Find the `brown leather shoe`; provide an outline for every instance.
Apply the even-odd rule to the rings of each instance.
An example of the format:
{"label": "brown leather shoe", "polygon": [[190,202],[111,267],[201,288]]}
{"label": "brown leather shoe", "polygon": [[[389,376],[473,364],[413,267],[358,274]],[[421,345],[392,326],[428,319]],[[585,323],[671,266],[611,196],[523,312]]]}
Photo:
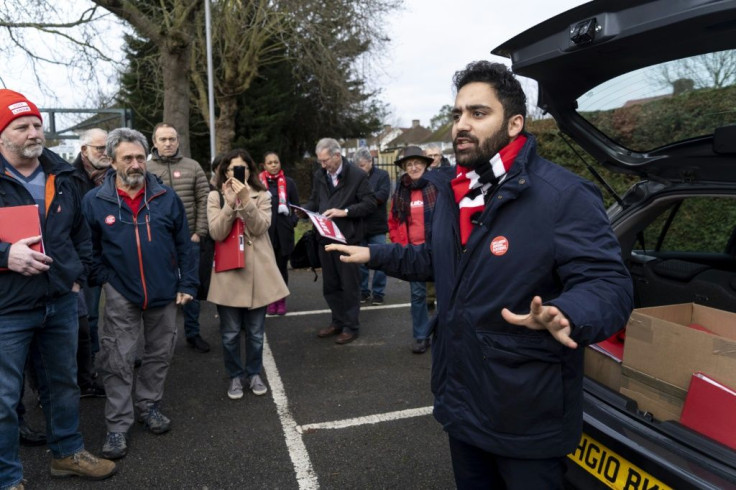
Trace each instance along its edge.
{"label": "brown leather shoe", "polygon": [[320,338],[324,338],[340,334],[340,330],[336,329],[338,328],[333,325],[331,325],[318,331],[317,336]]}
{"label": "brown leather shoe", "polygon": [[338,335],[335,341],[335,343],[342,345],[349,343],[358,338],[359,335],[356,332],[355,334],[345,331]]}

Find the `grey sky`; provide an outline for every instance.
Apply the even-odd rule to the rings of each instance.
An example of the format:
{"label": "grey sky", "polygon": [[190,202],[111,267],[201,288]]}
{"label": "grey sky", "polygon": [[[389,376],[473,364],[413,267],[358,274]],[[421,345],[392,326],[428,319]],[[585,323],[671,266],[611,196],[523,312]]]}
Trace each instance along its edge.
{"label": "grey sky", "polygon": [[[444,104],[451,104],[454,96],[451,86],[451,75],[471,61],[481,59],[506,60],[490,55],[491,50],[513,36],[552,16],[586,2],[579,0],[519,0],[515,1],[479,0],[405,0],[405,8],[390,19],[386,31],[392,40],[388,52],[379,65],[366,75],[371,81],[373,87],[381,89],[383,100],[389,104],[392,114],[386,122],[408,126],[412,119],[419,119],[425,127]],[[90,107],[90,92],[81,86],[73,73],[68,73],[60,68],[48,68],[46,78],[48,86],[45,92],[40,89],[31,73],[31,66],[19,56],[16,66],[7,66],[1,75],[6,87],[22,92],[41,107]],[[113,27],[101,31],[104,49],[110,50],[113,57],[122,59],[120,30]],[[57,40],[46,38],[35,43],[33,49],[46,55],[63,47]],[[93,68],[104,71],[102,78],[114,78],[115,67],[100,65]]]}
{"label": "grey sky", "polygon": [[378,86],[383,88],[383,99],[390,104],[393,114],[391,124],[409,125],[412,119],[419,119],[425,127],[444,104],[452,104],[454,97],[451,84],[452,75],[471,61],[484,59],[504,62],[508,60],[491,55],[490,51],[510,38],[546,19],[584,3],[580,0],[524,0],[510,1],[488,0],[405,0],[406,9],[393,19],[387,32],[392,39],[391,53],[386,58],[377,74]]}

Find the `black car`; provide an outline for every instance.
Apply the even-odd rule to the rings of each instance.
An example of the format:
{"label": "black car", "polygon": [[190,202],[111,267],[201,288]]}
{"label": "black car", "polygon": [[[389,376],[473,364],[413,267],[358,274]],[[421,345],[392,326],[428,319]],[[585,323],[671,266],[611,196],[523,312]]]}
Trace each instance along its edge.
{"label": "black car", "polygon": [[[736,313],[736,0],[602,0],[584,4],[539,24],[496,48],[492,53],[510,58],[514,72],[539,83],[538,106],[557,121],[559,128],[606,168],[637,177],[637,184],[618,197],[608,213],[634,281],[636,308],[691,303]],[[683,425],[677,415],[642,407],[646,401],[628,395],[619,385],[627,366],[613,363],[620,372],[594,373],[587,357],[596,355],[589,346],[586,356],[584,434],[578,450],[568,457],[568,482],[571,488],[653,489],[736,488],[736,449]],[[674,345],[672,368],[687,354],[688,345]],[[729,428],[736,425],[736,412]],[[720,354],[736,356],[736,351]],[[736,323],[732,328],[736,340]]]}

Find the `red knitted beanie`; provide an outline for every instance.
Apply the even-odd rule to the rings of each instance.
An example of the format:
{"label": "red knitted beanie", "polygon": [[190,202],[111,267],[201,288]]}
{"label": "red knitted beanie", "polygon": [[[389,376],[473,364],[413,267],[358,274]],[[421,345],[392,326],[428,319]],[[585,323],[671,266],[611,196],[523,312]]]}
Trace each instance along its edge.
{"label": "red knitted beanie", "polygon": [[7,89],[0,89],[0,133],[2,133],[9,124],[14,120],[20,117],[29,116],[36,116],[42,120],[41,114],[36,105],[27,99],[20,93]]}

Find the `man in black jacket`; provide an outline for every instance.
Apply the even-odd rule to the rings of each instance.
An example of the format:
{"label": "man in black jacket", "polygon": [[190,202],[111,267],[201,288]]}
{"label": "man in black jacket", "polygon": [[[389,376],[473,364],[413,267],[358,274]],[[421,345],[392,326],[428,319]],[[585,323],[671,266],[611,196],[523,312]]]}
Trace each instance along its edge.
{"label": "man in black jacket", "polygon": [[[354,154],[354,163],[368,175],[369,184],[376,198],[377,207],[375,211],[365,219],[365,234],[362,245],[374,244],[385,244],[388,230],[388,219],[386,206],[391,190],[390,178],[388,172],[375,166],[370,151],[366,148],[361,148]],[[370,280],[370,271],[365,265],[361,265],[361,304],[383,305],[384,299],[384,293],[387,280],[384,271],[374,270],[372,282]]]}
{"label": "man in black jacket", "polygon": [[[333,220],[345,237],[348,244],[359,244],[364,237],[364,218],[376,210],[376,200],[365,173],[342,157],[340,144],[332,138],[323,138],[316,144],[316,154],[321,167],[314,173],[312,190],[309,201],[304,207],[309,210],[318,212]],[[332,320],[329,326],[320,330],[317,336],[324,338],[337,334],[336,343],[341,345],[351,342],[359,336],[360,284],[360,272],[359,265],[342,263],[338,255],[326,253],[320,246],[320,259],[323,271],[323,294],[332,314]],[[322,239],[320,245],[326,245],[329,241]]]}
{"label": "man in black jacket", "polygon": [[[99,350],[98,331],[99,305],[101,294],[101,287],[87,285],[79,297],[79,338],[77,356],[78,372],[77,376],[81,398],[100,397],[105,397],[105,390],[94,381],[94,357]],[[111,165],[111,161],[105,150],[107,131],[99,128],[93,128],[84,132],[80,138],[81,147],[80,152],[72,164],[77,172],[76,183],[82,197],[89,191],[102,184],[104,177]]]}
{"label": "man in black jacket", "polygon": [[[0,287],[0,428],[0,488],[22,488],[22,468],[18,455],[18,421],[16,410],[20,397],[25,362],[30,350],[38,376],[41,398],[48,427],[48,446],[52,453],[51,476],[80,476],[95,479],[107,478],[116,471],[114,462],[96,458],[86,451],[79,429],[79,394],[76,377],[77,321],[77,294],[86,283],[87,270],[91,260],[90,234],[81,213],[79,193],[72,182],[74,169],[54,153],[44,148],[45,141],[40,111],[20,93],[2,88],[0,92],[0,207],[7,208],[29,205],[38,205],[41,233],[15,240],[0,238]],[[11,227],[5,222],[0,227],[1,236],[5,236]],[[42,251],[38,251],[39,235],[43,236]]]}

